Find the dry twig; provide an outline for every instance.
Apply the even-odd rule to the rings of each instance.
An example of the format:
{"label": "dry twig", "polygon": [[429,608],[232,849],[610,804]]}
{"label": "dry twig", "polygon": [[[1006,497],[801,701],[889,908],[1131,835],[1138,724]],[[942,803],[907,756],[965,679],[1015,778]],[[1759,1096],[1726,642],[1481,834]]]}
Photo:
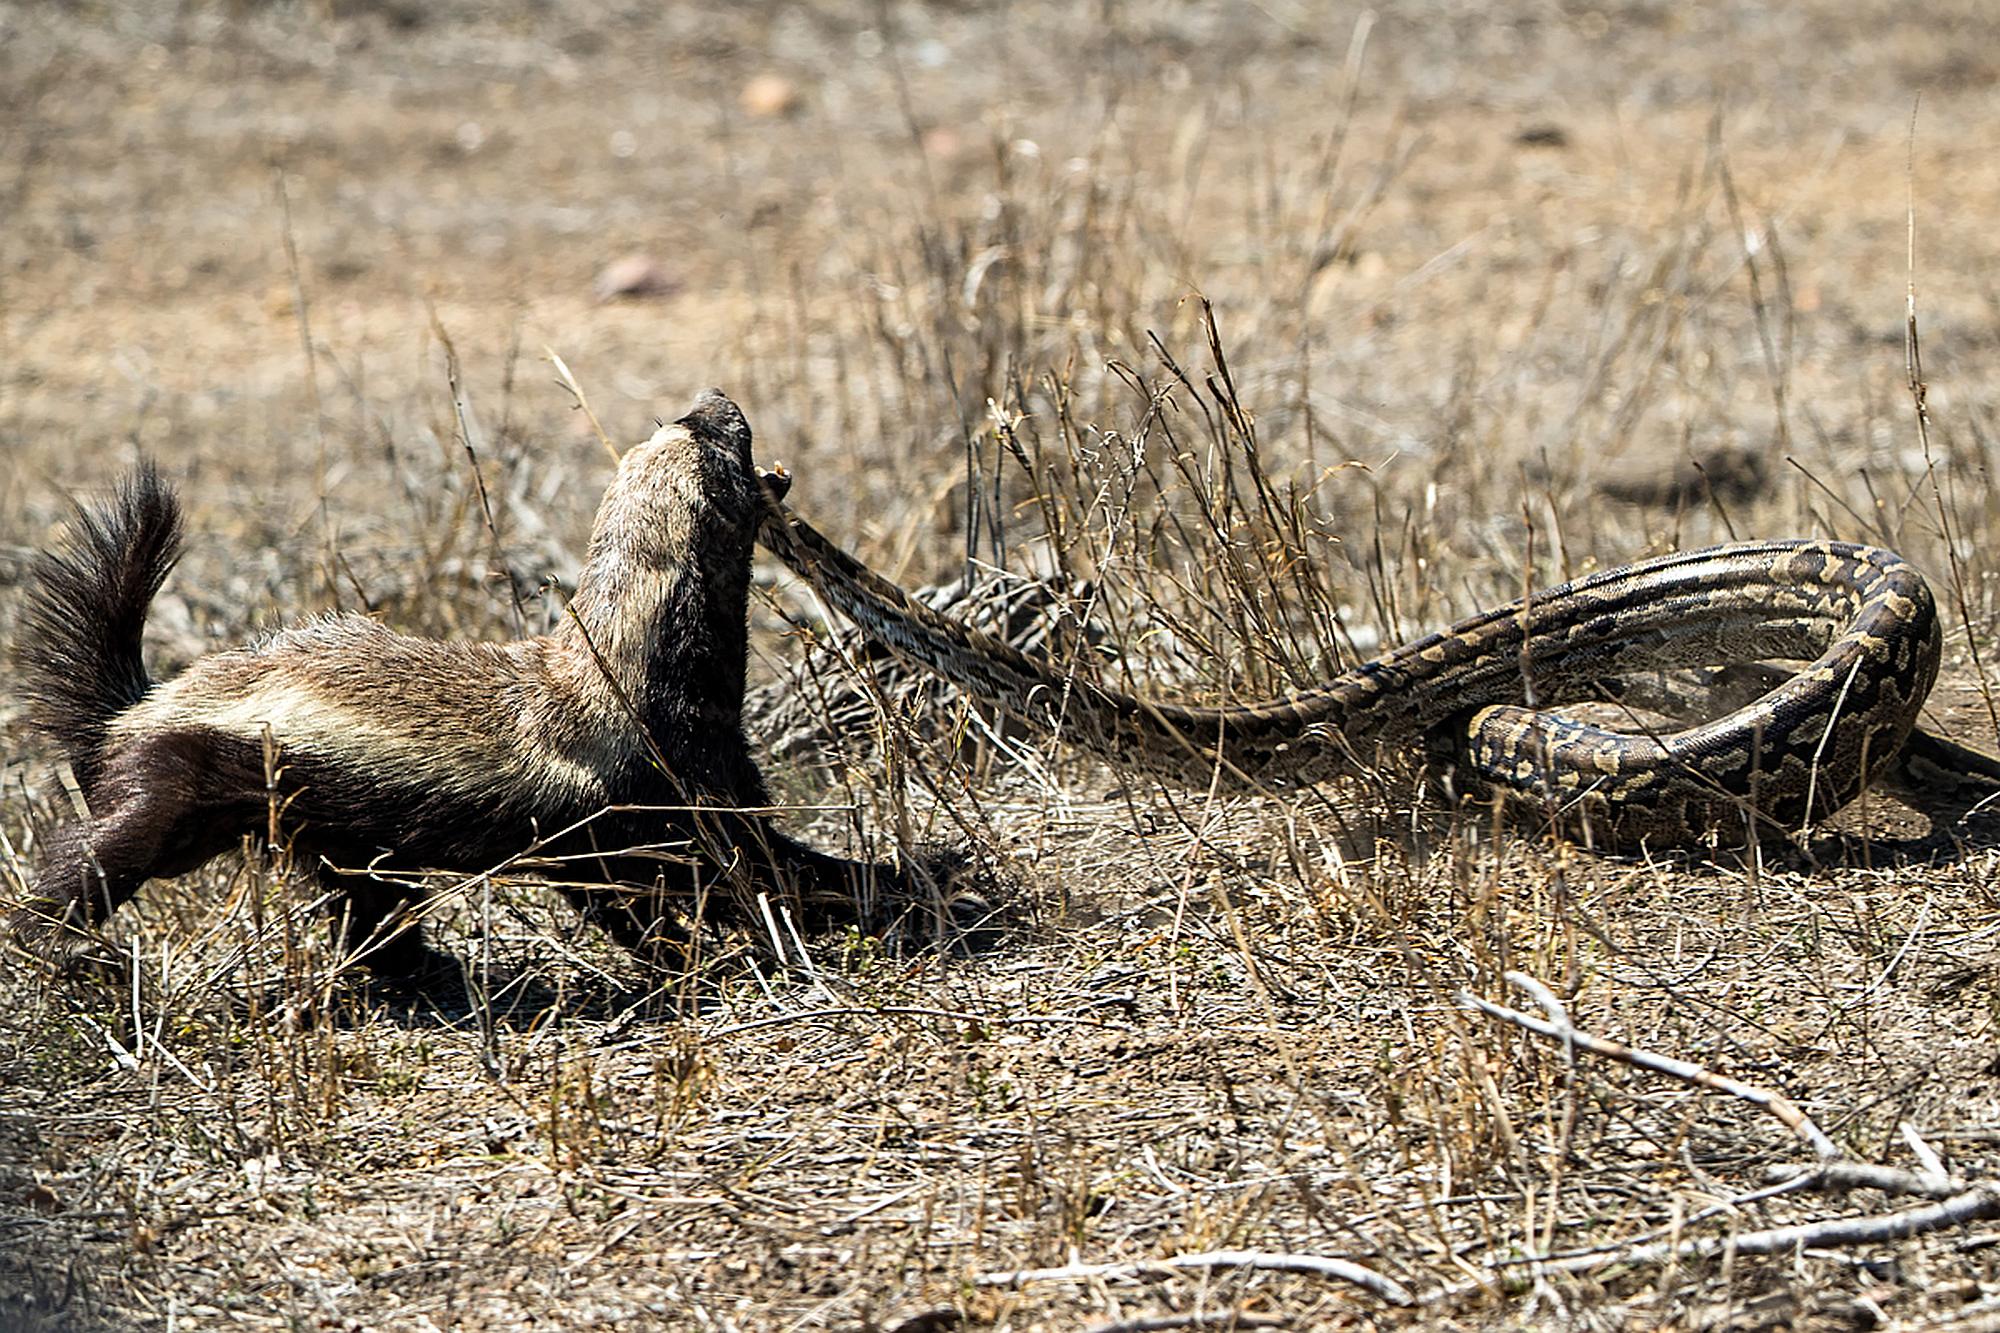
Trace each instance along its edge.
{"label": "dry twig", "polygon": [[1146,1316],[1091,1326],[1086,1333],[1166,1333],[1170,1330],[1189,1329],[1217,1329],[1228,1330],[1290,1327],[1294,1322],[1291,1317],[1283,1315],[1262,1315],[1231,1309]]}
{"label": "dry twig", "polygon": [[1356,1285],[1390,1303],[1407,1307],[1416,1303],[1414,1295],[1398,1281],[1346,1260],[1306,1254],[1237,1250],[1222,1250],[1171,1256],[1163,1259],[1101,1264],[1074,1264],[1051,1268],[1003,1271],[979,1275],[976,1284],[987,1287],[1017,1287],[1037,1282],[1097,1279],[1125,1280],[1175,1274],[1191,1270],[1240,1269],[1283,1272],[1332,1279]]}
{"label": "dry twig", "polygon": [[1460,1003],[1563,1044],[1566,1050],[1577,1049],[1733,1096],[1769,1111],[1812,1148],[1821,1162],[1838,1160],[1844,1154],[1792,1100],[1777,1092],[1744,1083],[1683,1060],[1638,1049],[1582,1031],[1571,1024],[1553,993],[1535,979],[1517,971],[1504,974],[1510,983],[1530,993],[1552,1017],[1543,1020],[1461,990]]}
{"label": "dry twig", "polygon": [[[1523,973],[1508,972],[1505,979],[1534,996],[1554,1018],[1539,1019],[1461,991],[1461,1003],[1577,1049],[1736,1096],[1771,1112],[1813,1148],[1820,1159],[1815,1165],[1773,1174],[1779,1187],[1832,1189],[1873,1188],[1895,1195],[1918,1195],[1936,1200],[1928,1205],[1887,1214],[1829,1219],[1729,1235],[1603,1247],[1559,1257],[1497,1256],[1487,1261],[1491,1267],[1531,1264],[1538,1273],[1578,1273],[1613,1263],[1648,1264],[1730,1255],[1759,1255],[1884,1243],[2000,1216],[2000,1189],[1984,1185],[1966,1186],[1941,1173],[1935,1155],[1927,1155],[1925,1172],[1913,1173],[1871,1164],[1842,1161],[1840,1149],[1787,1097],[1718,1074],[1688,1062],[1637,1049],[1576,1029],[1547,987]],[[1483,1284],[1469,1282],[1426,1295],[1426,1302],[1472,1290]]]}

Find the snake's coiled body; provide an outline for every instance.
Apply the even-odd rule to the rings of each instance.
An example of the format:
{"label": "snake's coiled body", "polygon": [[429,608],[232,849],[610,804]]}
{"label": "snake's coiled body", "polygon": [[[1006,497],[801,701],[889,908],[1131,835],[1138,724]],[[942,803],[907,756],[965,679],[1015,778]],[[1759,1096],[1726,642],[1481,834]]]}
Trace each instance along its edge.
{"label": "snake's coiled body", "polygon": [[[1200,708],[1139,697],[1082,679],[918,604],[776,502],[765,513],[759,541],[817,587],[827,603],[898,654],[1013,715],[1123,766],[1206,786],[1218,774],[1230,784],[1283,790],[1347,775],[1450,770],[1463,782],[1527,799],[1616,843],[1742,835],[1755,819],[1793,830],[1846,804],[1899,755],[1937,674],[1942,636],[1932,592],[1918,569],[1884,549],[1831,541],[1763,541],[1674,554],[1594,574],[1473,617],[1360,664],[1317,689],[1259,702]],[[1541,709],[1601,697],[1604,681],[1662,669],[1770,660],[1810,662],[1757,699],[1714,720],[1674,732],[1609,730]]]}

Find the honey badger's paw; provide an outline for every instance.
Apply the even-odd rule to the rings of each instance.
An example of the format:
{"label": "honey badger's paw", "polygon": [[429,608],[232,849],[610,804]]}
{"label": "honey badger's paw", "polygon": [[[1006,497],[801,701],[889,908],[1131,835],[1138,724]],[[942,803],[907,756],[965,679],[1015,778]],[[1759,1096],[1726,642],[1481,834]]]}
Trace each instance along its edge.
{"label": "honey badger's paw", "polygon": [[905,881],[895,899],[882,904],[887,920],[879,932],[889,949],[913,952],[940,947],[955,955],[968,956],[990,952],[1002,946],[1017,928],[1017,888],[1004,877],[990,858],[958,846],[926,843],[910,851],[902,866]]}
{"label": "honey badger's paw", "polygon": [[113,984],[125,975],[126,959],[111,943],[76,919],[78,914],[51,898],[37,896],[26,899],[0,919],[0,957],[24,961],[30,967],[53,980],[76,983],[98,980]]}

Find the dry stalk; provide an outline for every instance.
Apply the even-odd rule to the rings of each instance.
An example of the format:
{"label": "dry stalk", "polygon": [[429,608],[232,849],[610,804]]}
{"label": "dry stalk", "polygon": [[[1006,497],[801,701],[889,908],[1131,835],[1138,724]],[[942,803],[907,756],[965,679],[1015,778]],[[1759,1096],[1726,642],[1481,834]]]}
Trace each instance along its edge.
{"label": "dry stalk", "polygon": [[[1717,1074],[1697,1065],[1601,1038],[1573,1026],[1552,991],[1524,973],[1508,972],[1505,979],[1534,997],[1550,1017],[1539,1018],[1460,992],[1461,1004],[1563,1044],[1566,1053],[1578,1050],[1737,1097],[1771,1113],[1811,1147],[1820,1159],[1813,1166],[1778,1169],[1772,1187],[1738,1197],[1733,1206],[1803,1189],[1876,1189],[1895,1196],[1915,1196],[1935,1200],[1927,1205],[1884,1214],[1829,1219],[1721,1236],[1607,1245],[1559,1256],[1496,1256],[1486,1261],[1493,1268],[1527,1266],[1537,1273],[1584,1273],[1612,1264],[1645,1265],[1741,1255],[1762,1255],[1886,1243],[2000,1216],[2000,1187],[1959,1183],[1934,1170],[1917,1173],[1846,1161],[1841,1151],[1788,1097]],[[1426,1294],[1425,1303],[1483,1288],[1483,1282],[1470,1282]],[[1736,1208],[1707,1210],[1703,1218]]]}
{"label": "dry stalk", "polygon": [[1188,1329],[1215,1329],[1222,1330],[1276,1328],[1289,1328],[1295,1323],[1291,1317],[1283,1315],[1264,1315],[1238,1309],[1229,1309],[1146,1316],[1087,1326],[1086,1333],[1169,1333],[1173,1330]]}
{"label": "dry stalk", "polygon": [[1001,1271],[981,1274],[974,1280],[977,1286],[1018,1288],[1033,1283],[1067,1281],[1127,1281],[1187,1273],[1235,1269],[1280,1272],[1321,1278],[1353,1284],[1391,1304],[1406,1307],[1416,1304],[1416,1298],[1402,1283],[1347,1260],[1317,1255],[1243,1250],[1222,1250],[1169,1256],[1161,1259],[1097,1264],[1074,1264],[1051,1268]]}
{"label": "dry stalk", "polygon": [[1570,1023],[1563,1007],[1548,987],[1523,973],[1509,971],[1505,980],[1530,994],[1551,1017],[1542,1020],[1461,990],[1458,1002],[1500,1020],[1561,1043],[1568,1059],[1576,1049],[1740,1098],[1769,1112],[1813,1149],[1820,1161],[1834,1161],[1845,1155],[1792,1100],[1779,1093],[1747,1084],[1686,1061],[1635,1048],[1579,1030]]}
{"label": "dry stalk", "polygon": [[1906,207],[1907,243],[1906,265],[1905,342],[1906,386],[1911,400],[1924,466],[1924,474],[1936,511],[1947,560],[1954,604],[1965,630],[1968,652],[1995,739],[2000,741],[2000,706],[1985,668],[1977,626],[1970,607],[1964,563],[1959,547],[1959,524],[1955,523],[1952,509],[1945,501],[1931,438],[1931,422],[1919,331],[1916,281],[1916,219],[1914,197],[1914,153],[1916,109],[1912,106],[1909,150],[1911,161],[1905,181],[1910,195]]}

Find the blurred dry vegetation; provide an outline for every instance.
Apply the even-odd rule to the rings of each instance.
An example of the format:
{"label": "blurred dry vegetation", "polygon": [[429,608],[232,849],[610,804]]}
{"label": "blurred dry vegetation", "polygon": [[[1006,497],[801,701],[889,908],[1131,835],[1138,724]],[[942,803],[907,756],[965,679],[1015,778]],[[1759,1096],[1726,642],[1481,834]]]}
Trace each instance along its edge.
{"label": "blurred dry vegetation", "polygon": [[[1540,582],[1729,537],[1826,535],[1891,544],[1932,573],[1952,625],[1932,728],[1991,750],[1999,359],[2000,31],[1985,0],[1666,4],[1646,0],[1017,4],[232,3],[0,5],[0,645],[33,549],[143,452],[178,479],[192,538],[150,627],[160,671],[304,612],[341,606],[435,635],[506,636],[549,615],[536,590],[573,573],[609,464],[548,356],[562,357],[613,440],[633,441],[711,382],[739,399],[803,512],[906,585],[958,578],[971,560],[1058,580],[1142,687],[1205,698],[1279,691]],[[1806,1145],[1743,1100],[1579,1056],[1463,1009],[1460,988],[1521,1004],[1509,968],[1553,986],[1579,1026],[1787,1093],[1854,1159],[1981,1180],[2000,1165],[2000,866],[1990,821],[1926,829],[1919,814],[1872,808],[1799,847],[1650,858],[1596,856],[1484,818],[1418,819],[1359,784],[1279,802],[1158,788],[1062,754],[965,742],[983,723],[946,691],[870,692],[798,586],[772,571],[754,608],[766,726],[835,711],[817,743],[771,759],[794,828],[830,848],[964,845],[1012,886],[1005,930],[970,956],[859,936],[772,939],[708,971],[663,977],[611,949],[531,883],[446,892],[430,930],[468,963],[465,1005],[381,1007],[337,977],[299,886],[258,857],[150,888],[111,926],[139,980],[120,992],[0,974],[0,1325],[9,1329],[1158,1328],[1468,1327],[1995,1328],[1995,1224],[1738,1256],[1717,1238],[1910,1205],[1876,1192],[1768,1191]],[[0,688],[0,899],[65,803],[46,752]],[[1303,1264],[1165,1264],[1214,1250],[1349,1260],[1398,1285],[1410,1308]],[[1926,449],[1904,366],[1906,297],[1914,273],[1931,423]]]}

